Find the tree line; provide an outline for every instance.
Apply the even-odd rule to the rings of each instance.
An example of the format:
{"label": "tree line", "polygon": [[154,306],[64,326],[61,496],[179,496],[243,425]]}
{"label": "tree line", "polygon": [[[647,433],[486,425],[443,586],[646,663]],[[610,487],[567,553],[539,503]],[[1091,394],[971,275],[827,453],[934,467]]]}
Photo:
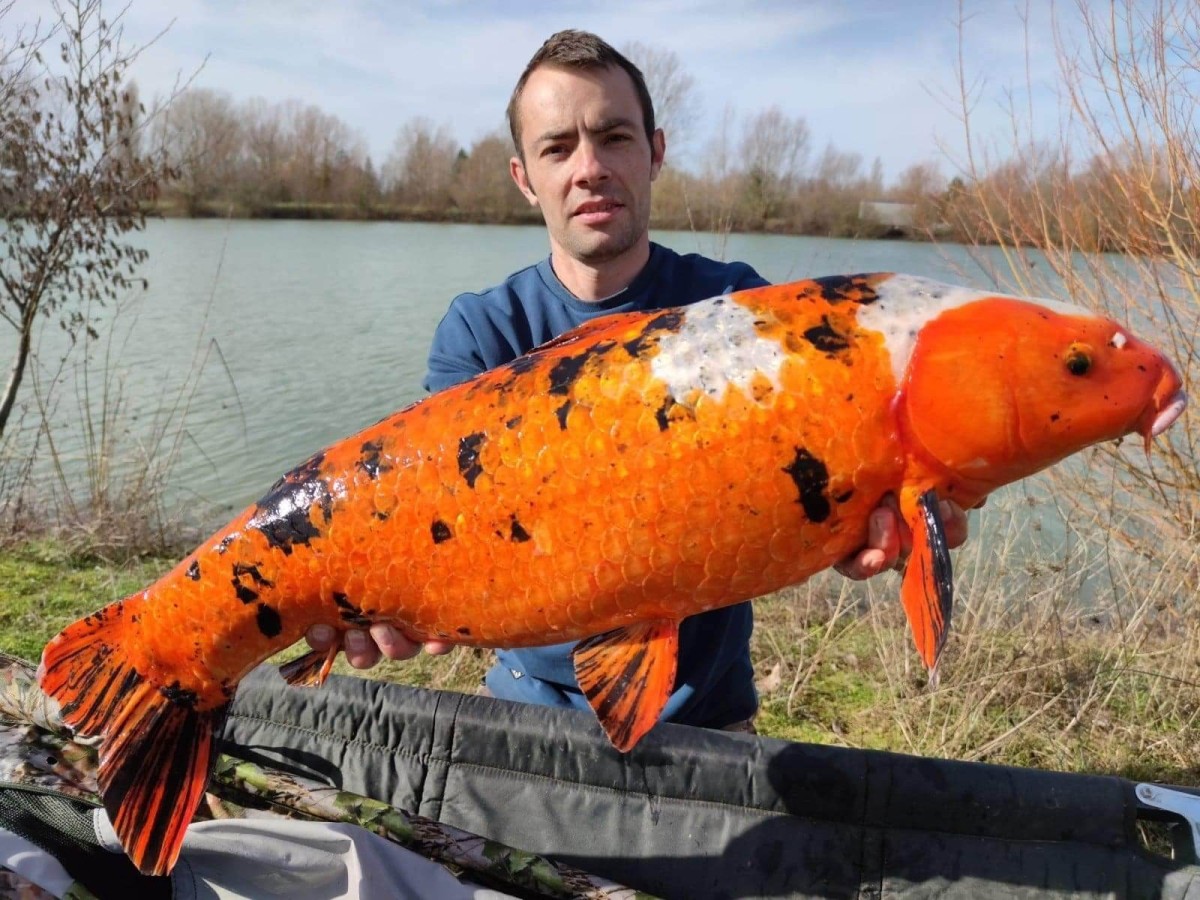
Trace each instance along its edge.
{"label": "tree line", "polygon": [[[210,216],[372,218],[509,223],[541,221],[508,177],[508,162],[514,150],[506,129],[496,129],[461,147],[447,125],[417,117],[401,124],[383,164],[376,166],[361,135],[337,117],[309,104],[238,99],[217,90],[194,88],[174,97],[168,108],[153,114],[145,136],[152,146],[163,150],[180,174],[164,186],[160,208],[169,215]],[[838,236],[878,235],[888,227],[859,214],[862,201],[893,200],[919,204],[946,191],[935,164],[913,166],[892,186],[885,186],[879,161],[866,168],[861,157],[829,146],[811,159],[811,134],[805,121],[773,108],[737,120],[731,110],[718,134],[703,150],[697,172],[667,164],[655,188],[652,215],[655,227],[709,230],[771,231]],[[677,102],[663,104],[662,125],[679,120],[681,134],[687,131]]]}

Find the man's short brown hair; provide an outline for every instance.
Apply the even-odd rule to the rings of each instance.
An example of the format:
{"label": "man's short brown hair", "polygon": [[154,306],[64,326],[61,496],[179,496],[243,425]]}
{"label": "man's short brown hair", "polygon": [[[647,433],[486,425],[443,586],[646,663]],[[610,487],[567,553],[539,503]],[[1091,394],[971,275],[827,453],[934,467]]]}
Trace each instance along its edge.
{"label": "man's short brown hair", "polygon": [[631,78],[642,110],[644,126],[648,140],[652,140],[655,129],[655,119],[653,105],[643,74],[631,61],[598,36],[584,31],[570,29],[557,32],[548,38],[530,60],[514,88],[507,109],[507,118],[515,149],[520,158],[524,160],[517,106],[528,79],[538,67],[547,66],[582,70],[615,67],[623,69]]}

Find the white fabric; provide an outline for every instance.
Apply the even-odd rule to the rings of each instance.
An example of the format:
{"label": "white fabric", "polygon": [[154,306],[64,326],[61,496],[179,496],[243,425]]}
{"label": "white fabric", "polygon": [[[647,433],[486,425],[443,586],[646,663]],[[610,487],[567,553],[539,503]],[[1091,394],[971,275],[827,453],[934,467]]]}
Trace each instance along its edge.
{"label": "white fabric", "polygon": [[0,827],[0,865],[16,873],[56,897],[61,897],[74,880],[54,857],[41,848],[22,837]]}
{"label": "white fabric", "polygon": [[[172,873],[174,895],[181,900],[245,900],[252,898],[286,897],[290,900],[433,898],[443,900],[503,900],[512,896],[461,882],[440,865],[355,825],[276,819],[230,819],[195,823],[189,826],[179,861]],[[103,809],[93,813],[97,837],[106,848],[121,853],[120,845]]]}

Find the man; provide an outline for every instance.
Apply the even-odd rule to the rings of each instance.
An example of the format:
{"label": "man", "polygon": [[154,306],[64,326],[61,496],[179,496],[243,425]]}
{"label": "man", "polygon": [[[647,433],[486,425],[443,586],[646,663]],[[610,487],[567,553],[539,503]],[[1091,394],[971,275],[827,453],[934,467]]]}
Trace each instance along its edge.
{"label": "man", "polygon": [[[550,258],[514,274],[496,288],[456,297],[434,335],[424,387],[433,392],[507,362],[574,326],[601,315],[684,304],[768,283],[748,265],[679,255],[648,240],[651,188],[664,162],[666,137],[655,125],[652,103],[640,71],[599,37],[575,30],[553,34],[533,57],[517,83],[507,113],[517,155],[510,162],[510,174],[528,201],[542,211],[550,242]],[[748,602],[691,617],[681,624],[676,688],[662,715],[668,720],[721,729],[751,731],[758,703],[749,654],[752,613]],[[486,687],[496,697],[548,705],[587,707],[574,679],[569,644],[497,653],[497,663],[487,674]],[[850,578],[864,579],[896,564],[908,540],[892,501],[872,512],[867,547],[837,567]],[[422,649],[389,625],[375,625],[368,632],[348,631],[344,649],[352,666],[373,666],[382,655],[403,660]],[[942,505],[950,544],[957,545],[966,538],[966,517],[960,508]],[[331,628],[312,629],[308,643],[321,650],[337,639]],[[451,645],[428,641],[425,651],[444,654]]]}

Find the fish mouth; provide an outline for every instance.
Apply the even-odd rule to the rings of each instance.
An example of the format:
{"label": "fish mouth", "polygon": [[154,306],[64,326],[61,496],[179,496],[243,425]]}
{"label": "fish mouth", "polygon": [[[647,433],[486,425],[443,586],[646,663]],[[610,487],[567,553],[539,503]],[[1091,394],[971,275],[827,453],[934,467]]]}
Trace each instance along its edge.
{"label": "fish mouth", "polygon": [[1172,369],[1168,369],[1161,379],[1151,402],[1139,418],[1136,431],[1144,438],[1145,450],[1149,453],[1152,440],[1165,432],[1180,418],[1187,406],[1187,396],[1182,387],[1179,377]]}
{"label": "fish mouth", "polygon": [[1149,434],[1151,438],[1158,436],[1167,430],[1183,413],[1187,404],[1187,396],[1184,391],[1180,390],[1174,394],[1165,407],[1158,411],[1150,425]]}

